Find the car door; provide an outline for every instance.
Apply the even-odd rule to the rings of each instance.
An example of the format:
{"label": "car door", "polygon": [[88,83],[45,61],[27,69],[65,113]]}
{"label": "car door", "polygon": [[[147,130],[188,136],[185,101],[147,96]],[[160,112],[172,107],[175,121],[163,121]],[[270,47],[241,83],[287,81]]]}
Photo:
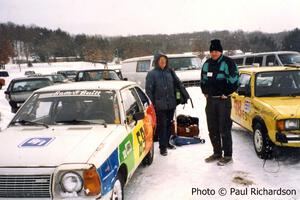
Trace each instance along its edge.
{"label": "car door", "polygon": [[155,112],[154,108],[149,99],[146,95],[139,87],[135,87],[135,90],[141,102],[145,113],[145,117],[143,121],[143,129],[144,127],[146,146],[145,151],[148,152],[150,151],[153,145],[154,131],[156,124],[156,119]]}
{"label": "car door", "polygon": [[251,74],[241,73],[239,78],[240,84],[238,90],[233,94],[232,95],[232,111],[231,116],[233,120],[234,121],[239,124],[248,129],[251,128],[251,120],[250,116],[251,106],[251,89],[250,85],[251,81]]}
{"label": "car door", "polygon": [[134,156],[132,162],[134,163],[127,163],[132,169],[137,167],[145,156],[146,152],[145,150],[146,148],[146,144],[145,131],[143,126],[144,124],[143,119],[141,119],[137,121],[134,119],[135,115],[144,113],[143,105],[142,104],[134,88],[127,88],[121,91],[126,120],[126,125],[128,132],[129,137],[132,142],[133,152]]}

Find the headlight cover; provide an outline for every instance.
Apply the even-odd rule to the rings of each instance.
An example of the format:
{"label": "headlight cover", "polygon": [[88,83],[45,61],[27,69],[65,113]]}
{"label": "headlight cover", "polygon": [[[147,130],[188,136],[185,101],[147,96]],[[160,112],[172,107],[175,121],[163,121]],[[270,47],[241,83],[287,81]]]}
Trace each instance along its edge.
{"label": "headlight cover", "polygon": [[56,168],[54,172],[53,183],[53,195],[54,199],[74,198],[95,197],[99,197],[101,194],[101,182],[100,177],[95,166],[91,164],[63,164]]}
{"label": "headlight cover", "polygon": [[71,193],[75,192],[77,193],[81,191],[83,187],[83,183],[82,179],[80,175],[74,172],[67,172],[61,177],[60,184],[61,186],[65,193],[66,192]]}
{"label": "headlight cover", "polygon": [[299,129],[299,120],[297,119],[287,119],[289,120],[285,120],[285,129],[288,130],[294,130]]}

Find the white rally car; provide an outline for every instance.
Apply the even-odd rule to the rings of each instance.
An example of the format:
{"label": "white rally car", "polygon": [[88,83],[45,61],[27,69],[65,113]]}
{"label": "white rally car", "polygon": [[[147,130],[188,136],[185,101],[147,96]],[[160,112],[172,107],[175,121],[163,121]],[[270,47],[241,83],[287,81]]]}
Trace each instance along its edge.
{"label": "white rally car", "polygon": [[150,165],[153,160],[153,137],[156,119],[154,109],[149,99],[135,83],[127,81],[98,81],[96,82],[72,83],[47,87],[34,92],[17,113],[7,128],[0,135],[0,199],[114,199],[123,199],[123,189],[135,170],[141,164]]}

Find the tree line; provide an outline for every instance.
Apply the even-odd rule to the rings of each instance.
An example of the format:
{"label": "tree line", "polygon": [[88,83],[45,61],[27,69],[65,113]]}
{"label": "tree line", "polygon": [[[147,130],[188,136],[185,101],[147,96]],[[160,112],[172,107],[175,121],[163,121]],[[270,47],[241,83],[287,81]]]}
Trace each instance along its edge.
{"label": "tree line", "polygon": [[28,61],[30,57],[38,58],[39,62],[48,62],[58,57],[75,57],[79,60],[91,61],[94,62],[103,60],[110,61],[116,57],[123,59],[132,57],[149,55],[158,49],[167,53],[178,53],[196,51],[202,52],[209,50],[210,40],[216,38],[221,39],[224,49],[231,50],[239,49],[245,52],[261,52],[268,51],[289,50],[300,51],[300,30],[296,28],[290,31],[285,31],[277,33],[265,33],[257,31],[251,32],[246,32],[241,30],[235,31],[216,31],[212,32],[206,31],[190,33],[146,35],[142,35],[106,37],[99,35],[86,35],[84,34],[72,35],[67,32],[60,29],[55,30],[34,26],[17,25],[13,23],[9,22],[7,23],[0,23],[0,64],[6,64],[8,61],[8,57],[12,57],[18,60]]}

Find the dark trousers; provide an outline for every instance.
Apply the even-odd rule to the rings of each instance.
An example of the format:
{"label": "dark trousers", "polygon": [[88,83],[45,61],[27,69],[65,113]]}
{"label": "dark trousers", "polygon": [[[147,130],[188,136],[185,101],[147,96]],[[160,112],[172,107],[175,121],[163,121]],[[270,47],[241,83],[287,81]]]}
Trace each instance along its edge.
{"label": "dark trousers", "polygon": [[223,151],[224,152],[224,156],[228,156],[231,157],[232,155],[232,134],[231,136],[232,121],[230,117],[231,113],[231,101],[230,97],[227,99],[214,98],[208,97],[207,99],[206,112],[209,135],[213,148],[214,154],[218,155],[222,155]]}
{"label": "dark trousers", "polygon": [[167,148],[169,141],[171,133],[171,125],[173,118],[175,110],[176,109],[172,109],[170,110],[162,110],[156,111],[157,123],[156,133],[158,136],[159,143],[159,147],[160,149],[164,149]]}

